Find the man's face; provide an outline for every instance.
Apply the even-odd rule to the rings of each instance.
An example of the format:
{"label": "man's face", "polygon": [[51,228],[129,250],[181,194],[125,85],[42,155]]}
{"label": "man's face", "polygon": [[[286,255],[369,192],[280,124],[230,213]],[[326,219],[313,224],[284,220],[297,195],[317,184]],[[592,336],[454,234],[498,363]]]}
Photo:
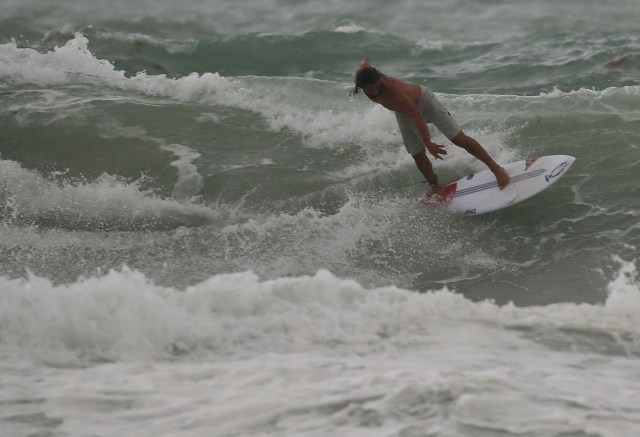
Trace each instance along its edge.
{"label": "man's face", "polygon": [[374,98],[378,95],[380,87],[380,82],[379,80],[374,83],[367,84],[363,86],[363,90],[366,95],[370,98]]}

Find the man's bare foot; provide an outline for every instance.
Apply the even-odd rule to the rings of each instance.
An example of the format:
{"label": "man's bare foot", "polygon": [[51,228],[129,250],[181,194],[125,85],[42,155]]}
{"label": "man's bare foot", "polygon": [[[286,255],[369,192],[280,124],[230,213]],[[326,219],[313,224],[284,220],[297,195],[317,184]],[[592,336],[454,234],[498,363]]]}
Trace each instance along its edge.
{"label": "man's bare foot", "polygon": [[444,187],[445,186],[437,184],[439,185],[434,186],[431,191],[432,195],[443,196],[444,194]]}
{"label": "man's bare foot", "polygon": [[510,179],[508,174],[504,168],[503,167],[499,167],[493,171],[493,172],[496,177],[496,181],[497,179],[498,186],[501,190],[505,188],[509,183]]}

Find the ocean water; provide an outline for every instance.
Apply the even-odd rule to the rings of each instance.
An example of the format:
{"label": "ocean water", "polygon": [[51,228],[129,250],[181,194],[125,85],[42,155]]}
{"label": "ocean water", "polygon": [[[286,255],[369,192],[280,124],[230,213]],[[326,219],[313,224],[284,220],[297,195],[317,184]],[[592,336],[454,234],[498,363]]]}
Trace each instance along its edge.
{"label": "ocean water", "polygon": [[[640,436],[640,55],[640,3],[636,0],[563,2],[432,0],[295,2],[287,0],[149,0],[97,2],[90,0],[1,0],[0,21],[0,436]],[[432,88],[467,133],[477,138],[499,163],[550,153],[576,156],[572,169],[548,191],[506,210],[476,217],[449,215],[417,201],[427,189],[402,143],[393,114],[362,96],[349,96],[355,69],[365,55],[383,72]],[[434,166],[444,182],[484,168],[482,164],[432,130],[450,153]]]}

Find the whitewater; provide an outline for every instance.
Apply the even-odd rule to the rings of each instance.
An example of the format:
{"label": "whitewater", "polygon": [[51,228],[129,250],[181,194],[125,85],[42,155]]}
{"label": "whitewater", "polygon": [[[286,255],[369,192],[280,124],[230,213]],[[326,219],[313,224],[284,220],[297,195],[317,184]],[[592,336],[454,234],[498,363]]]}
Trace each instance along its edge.
{"label": "whitewater", "polygon": [[366,289],[353,281],[342,280],[323,270],[314,276],[261,281],[252,273],[219,275],[183,290],[159,287],[138,272],[126,270],[60,287],[40,277],[2,281],[4,425],[7,435],[19,435],[29,429],[62,429],[71,435],[334,435],[571,435],[634,435],[638,421],[637,392],[638,320],[638,277],[634,264],[621,262],[619,274],[609,285],[610,296],[603,305],[560,304],[527,308],[472,302],[446,289],[420,295],[394,287]]}

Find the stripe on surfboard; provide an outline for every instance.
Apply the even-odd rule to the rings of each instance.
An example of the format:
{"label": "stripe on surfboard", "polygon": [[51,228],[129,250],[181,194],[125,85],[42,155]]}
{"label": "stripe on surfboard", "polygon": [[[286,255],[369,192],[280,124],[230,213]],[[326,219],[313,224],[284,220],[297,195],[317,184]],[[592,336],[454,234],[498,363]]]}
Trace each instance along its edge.
{"label": "stripe on surfboard", "polygon": [[[498,186],[497,181],[493,181],[491,182],[468,188],[457,191],[454,193],[453,197],[459,197],[485,190],[493,188]],[[539,169],[529,173],[525,173],[517,176],[510,177],[510,183],[515,183],[532,178],[538,177],[539,176],[546,172],[546,169]]]}

